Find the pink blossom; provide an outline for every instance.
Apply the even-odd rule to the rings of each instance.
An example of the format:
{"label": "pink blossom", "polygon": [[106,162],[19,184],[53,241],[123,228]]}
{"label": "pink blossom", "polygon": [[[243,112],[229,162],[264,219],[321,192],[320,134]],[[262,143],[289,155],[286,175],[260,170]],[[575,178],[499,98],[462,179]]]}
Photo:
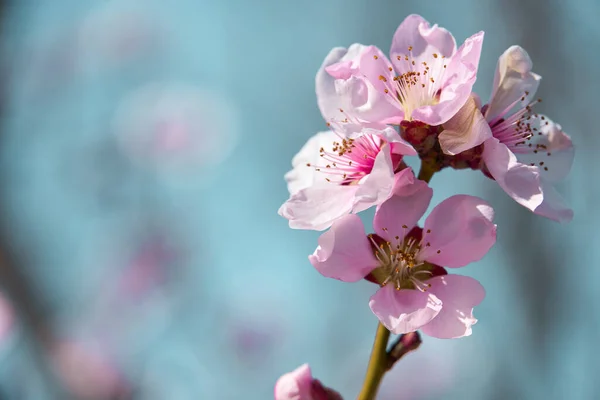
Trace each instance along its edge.
{"label": "pink blossom", "polygon": [[489,124],[493,137],[485,142],[482,158],[487,170],[509,196],[535,213],[560,222],[566,222],[572,219],[573,213],[552,185],[565,178],[570,170],[574,155],[574,149],[570,137],[562,131],[561,126],[543,115],[532,113],[532,106],[540,100],[533,100],[541,77],[531,71],[532,63],[526,51],[518,46],[512,46],[500,57],[494,82],[494,90],[489,103],[485,109],[484,115]]}
{"label": "pink blossom", "polygon": [[[482,159],[484,172],[494,178],[505,192],[520,204],[538,214],[557,221],[564,222],[571,220],[574,214],[554,188],[553,184],[565,178],[570,170],[574,155],[573,145],[569,136],[563,132],[561,126],[543,115],[533,113],[532,107],[541,100],[533,100],[542,77],[532,72],[532,62],[526,51],[518,46],[512,46],[503,53],[498,62],[493,87],[493,92],[489,102],[480,112],[480,105],[475,98],[467,103],[444,127],[455,140],[471,143],[483,143]],[[467,150],[470,146],[456,146],[457,151]]]}
{"label": "pink blossom", "polygon": [[327,132],[321,132],[310,139],[292,160],[293,170],[286,174],[290,198],[279,208],[279,214],[288,219],[290,228],[322,230],[326,229],[336,220],[349,213],[356,213],[381,203],[391,196],[396,181],[412,174],[411,170],[405,169],[395,175],[395,171],[402,168],[402,155],[417,155],[411,145],[404,141],[396,131],[389,127],[382,130],[364,128],[358,133],[348,135],[339,124],[330,124],[332,129]]}
{"label": "pink blossom", "polygon": [[278,380],[275,386],[274,395],[275,400],[342,400],[342,397],[336,392],[331,389],[325,387],[317,380],[312,378],[311,370],[308,364],[303,364],[295,370],[289,373],[282,375]]}
{"label": "pink blossom", "polygon": [[483,32],[472,35],[457,51],[454,37],[446,30],[436,25],[430,26],[428,22],[418,15],[410,15],[401,23],[394,36],[390,52],[391,62],[377,47],[354,44],[349,49],[335,48],[327,56],[316,78],[316,91],[320,108],[326,120],[339,120],[340,112],[364,122],[399,124],[404,120],[416,120],[432,125],[440,125],[452,117],[468,99],[476,77],[483,38]]}
{"label": "pink blossom", "polygon": [[373,312],[386,327],[396,335],[420,329],[430,336],[441,338],[455,338],[471,335],[471,325],[477,322],[472,313],[473,308],[483,300],[485,293],[483,287],[475,280],[469,277],[457,275],[448,275],[444,268],[456,268],[481,259],[496,241],[496,227],[493,223],[493,210],[487,203],[477,197],[462,195],[450,197],[435,207],[426,220],[422,230],[415,226],[426,210],[432,196],[432,190],[423,181],[415,181],[395,188],[395,195],[378,207],[373,223],[376,234],[365,235],[363,223],[357,215],[348,215],[335,222],[329,231],[321,235],[317,249],[308,259],[318,271],[325,276],[349,282],[357,281],[370,274],[381,284],[381,288],[372,296],[369,304]]}

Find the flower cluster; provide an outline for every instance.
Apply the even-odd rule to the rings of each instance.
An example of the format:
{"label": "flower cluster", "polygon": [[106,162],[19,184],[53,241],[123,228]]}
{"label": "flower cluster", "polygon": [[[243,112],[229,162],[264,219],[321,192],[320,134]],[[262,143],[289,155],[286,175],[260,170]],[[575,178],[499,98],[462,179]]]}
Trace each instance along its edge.
{"label": "flower cluster", "polygon": [[[541,77],[532,72],[532,62],[526,51],[518,46],[509,47],[499,58],[490,100],[484,106],[472,89],[476,79],[484,34],[480,32],[469,37],[459,48],[450,32],[415,15],[410,15],[400,24],[393,37],[389,59],[378,47],[354,44],[347,48],[334,48],[327,56],[316,76],[317,101],[329,129],[312,136],[292,161],[293,169],[285,175],[291,197],[278,210],[294,229],[328,230],[320,236],[317,248],[308,260],[324,276],[348,282],[366,279],[380,285],[369,301],[370,309],[391,333],[402,334],[419,330],[436,338],[457,338],[470,335],[474,323],[473,308],[484,299],[484,288],[473,278],[448,273],[448,269],[457,268],[481,259],[496,242],[493,208],[482,199],[467,195],[455,195],[439,203],[426,218],[422,228],[417,224],[428,208],[433,192],[429,185],[430,176],[444,168],[479,170],[497,183],[513,199],[536,214],[561,222],[568,221],[574,216],[552,185],[568,174],[574,155],[572,142],[559,125],[533,109],[540,101],[534,97]],[[376,206],[372,233],[368,235],[357,213]],[[419,156],[421,169],[417,177],[404,161],[407,156]]]}

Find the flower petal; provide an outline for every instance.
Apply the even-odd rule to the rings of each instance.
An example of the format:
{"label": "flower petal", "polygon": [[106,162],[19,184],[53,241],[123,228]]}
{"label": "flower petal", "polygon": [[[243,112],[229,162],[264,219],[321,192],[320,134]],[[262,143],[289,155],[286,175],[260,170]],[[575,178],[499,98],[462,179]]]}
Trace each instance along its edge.
{"label": "flower petal", "polygon": [[486,167],[490,174],[507,194],[517,202],[523,206],[533,211],[542,203],[544,197],[542,187],[539,168],[518,162],[516,157],[507,146],[501,143],[495,138],[490,138],[485,142],[482,157]]}
{"label": "flower petal", "polygon": [[319,245],[313,254],[309,256],[309,261],[324,276],[348,282],[354,282],[362,279],[376,267],[378,262],[374,255],[364,229],[361,219],[356,215],[348,215],[333,223],[330,229],[319,237]]}
{"label": "flower petal", "polygon": [[444,303],[442,309],[434,319],[422,328],[423,333],[433,337],[444,339],[454,338],[458,338],[471,335],[472,331],[471,327],[478,321],[473,316],[473,307],[481,303],[485,296],[485,291],[479,282],[472,278],[458,275],[446,275],[433,278],[427,281],[431,286],[429,290]]}
{"label": "flower petal", "polygon": [[542,77],[532,72],[532,62],[527,52],[519,46],[511,46],[499,58],[496,70],[493,86],[493,91],[487,108],[485,114],[486,119],[490,122],[502,116],[520,102],[522,97],[525,96],[522,102],[528,105],[535,94]]}
{"label": "flower petal", "polygon": [[345,107],[348,103],[349,99],[338,95],[336,91],[335,82],[338,78],[348,79],[352,74],[354,65],[352,61],[362,50],[365,46],[358,44],[352,44],[349,49],[338,47],[332,49],[325,59],[316,76],[315,82],[318,106],[325,120],[339,117],[339,109]]}
{"label": "flower petal", "polygon": [[275,400],[312,400],[311,392],[312,382],[312,376],[310,368],[308,364],[304,364],[293,371],[282,375],[275,384],[274,395]]}
{"label": "flower petal", "polygon": [[378,318],[383,325],[394,334],[402,334],[415,331],[429,323],[439,314],[442,309],[442,302],[436,296],[429,292],[424,292],[409,289],[397,290],[390,284],[379,289],[371,298],[369,304],[372,311]]}
{"label": "flower petal", "polygon": [[363,122],[379,124],[399,124],[402,119],[402,111],[398,102],[391,102],[389,96],[383,91],[378,91],[365,76],[352,76],[346,80],[335,80],[335,88],[338,98],[343,99],[342,106],[331,116],[335,119],[341,117],[352,119],[357,119]]}
{"label": "flower petal", "polygon": [[378,207],[374,216],[373,225],[375,232],[386,240],[390,241],[397,235],[400,241],[417,223],[427,209],[431,200],[434,191],[428,186],[426,182],[416,179],[411,169],[407,168],[397,173],[394,189],[394,195]]}
{"label": "flower petal", "polygon": [[542,202],[533,212],[538,215],[548,218],[561,223],[570,222],[572,219],[574,214],[572,209],[570,209],[561,196],[552,185],[542,180],[542,189],[544,198]]}
{"label": "flower petal", "polygon": [[479,145],[492,136],[491,130],[487,122],[480,111],[481,106],[478,97],[472,93],[468,100],[458,112],[449,120],[443,125],[444,129],[439,136],[440,145],[445,154],[455,155]]}
{"label": "flower petal", "polygon": [[456,51],[456,43],[454,38],[449,31],[436,25],[430,26],[428,22],[419,15],[414,14],[406,17],[397,29],[394,35],[390,51],[390,56],[397,72],[400,74],[407,72],[407,64],[396,61],[398,56],[403,56],[409,53],[409,47],[412,58],[416,63],[420,64],[425,58],[429,58],[433,53],[438,53],[447,58],[451,57]]}
{"label": "flower petal", "polygon": [[310,138],[296,155],[292,158],[292,170],[285,174],[285,179],[287,183],[290,194],[296,193],[302,189],[312,186],[316,183],[317,174],[314,166],[320,161],[320,154],[319,149],[326,146],[330,146],[333,142],[339,139],[337,135],[331,131],[326,131],[318,133]]}
{"label": "flower petal", "polygon": [[485,201],[477,197],[465,195],[455,195],[445,200],[435,207],[427,218],[424,225],[422,242],[430,244],[423,248],[417,257],[421,260],[446,267],[461,267],[482,258],[486,254],[496,241],[496,225],[492,223],[494,214],[492,207]]}
{"label": "flower petal", "polygon": [[355,195],[355,200],[352,212],[357,213],[365,210],[373,206],[381,204],[391,196],[394,185],[394,171],[390,149],[389,145],[386,144],[376,156],[373,167],[370,173],[361,180]]}
{"label": "flower petal", "polygon": [[300,190],[299,192],[292,194],[288,200],[278,210],[278,214],[289,220],[289,228],[298,229],[323,230],[328,228],[334,221],[351,212],[354,201],[354,196],[358,187],[357,185],[347,186],[336,185],[332,183],[314,186]]}
{"label": "flower petal", "polygon": [[412,156],[417,155],[417,153],[413,146],[408,142],[402,138],[396,130],[390,127],[389,127],[379,130],[377,130],[368,128],[364,130],[367,133],[374,134],[378,136],[387,142],[391,145],[393,154],[404,155],[408,155]]}
{"label": "flower petal", "polygon": [[360,57],[367,47],[361,44],[354,43],[347,49],[339,47],[333,49],[326,58],[322,68],[332,77],[336,79],[348,79],[349,77],[358,73]]}
{"label": "flower petal", "polygon": [[534,128],[538,131],[533,131],[534,135],[528,142],[534,148],[538,150],[534,153],[522,154],[516,154],[518,161],[525,164],[532,164],[539,166],[540,174],[543,179],[553,183],[563,180],[569,174],[574,158],[574,148],[571,139],[567,134],[563,132],[561,126],[543,115],[539,115],[530,126]]}
{"label": "flower petal", "polygon": [[[397,119],[400,108],[398,102],[391,101],[387,95],[373,86],[360,70],[361,66],[362,54],[373,46],[369,47],[354,43],[349,49],[335,48],[327,56],[316,76],[316,89],[318,104],[324,118],[328,121],[347,121],[351,124],[358,122],[363,122],[367,124],[392,123]],[[367,63],[366,68],[372,68],[372,63]]]}
{"label": "flower petal", "polygon": [[412,114],[413,118],[431,125],[440,125],[446,122],[456,114],[469,98],[476,79],[484,34],[483,32],[479,32],[466,40],[449,62],[443,76],[442,88],[439,100],[437,104],[424,106],[415,109]]}

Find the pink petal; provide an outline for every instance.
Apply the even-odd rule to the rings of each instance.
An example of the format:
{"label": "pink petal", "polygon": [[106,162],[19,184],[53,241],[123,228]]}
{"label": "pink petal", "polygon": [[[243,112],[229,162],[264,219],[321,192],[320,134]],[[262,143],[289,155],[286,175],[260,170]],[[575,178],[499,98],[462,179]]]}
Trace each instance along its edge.
{"label": "pink petal", "polygon": [[442,149],[446,154],[455,155],[479,145],[492,136],[491,130],[487,122],[480,111],[481,106],[478,97],[472,93],[468,100],[458,112],[449,120],[443,125],[444,129],[439,136],[439,141]]}
{"label": "pink petal", "polygon": [[424,292],[409,289],[397,290],[390,284],[379,289],[371,298],[369,304],[371,309],[385,327],[395,334],[402,334],[415,331],[429,323],[439,314],[442,309],[442,302],[436,296],[429,292]]}
{"label": "pink petal", "polygon": [[340,116],[345,117],[356,118],[364,122],[390,124],[399,124],[403,116],[402,110],[399,102],[391,102],[389,95],[382,90],[377,90],[365,76],[353,76],[346,80],[335,80],[335,87],[337,96],[343,100],[341,111],[337,109],[337,117],[334,113],[333,117],[336,118]]}
{"label": "pink petal", "polygon": [[326,229],[336,220],[351,212],[354,201],[354,196],[358,188],[358,185],[346,186],[337,185],[332,183],[305,188],[294,194],[278,209],[278,214],[289,220],[289,227],[295,229],[301,229],[322,230]]}
{"label": "pink petal", "polygon": [[486,254],[496,241],[496,227],[493,223],[494,212],[490,205],[482,199],[473,196],[463,195],[455,195],[445,200],[435,207],[426,220],[423,229],[423,243],[430,243],[419,254],[418,258],[441,266],[454,268],[463,266],[480,259]]}
{"label": "pink petal", "polygon": [[336,79],[348,79],[349,77],[358,73],[360,57],[367,47],[361,44],[355,43],[350,46],[347,50],[339,47],[332,50],[326,58],[326,62],[328,65],[323,64],[325,71],[331,76]]}
{"label": "pink petal", "polygon": [[[288,185],[288,190],[290,194],[294,194],[303,189],[310,187],[316,183],[317,173],[312,165],[316,165],[321,159],[319,149],[325,146],[329,146],[335,141],[340,139],[333,131],[320,132],[310,138],[296,155],[293,157],[292,162],[293,169],[284,175]],[[311,163],[311,167],[306,165]]]}
{"label": "pink petal", "polygon": [[394,195],[377,208],[373,222],[373,226],[376,233],[380,236],[390,241],[396,236],[402,239],[417,223],[424,214],[428,207],[434,191],[423,181],[416,179],[411,169],[407,168],[399,172],[396,176],[396,184],[394,188]]}
{"label": "pink petal", "polygon": [[312,400],[311,393],[312,377],[310,368],[307,363],[299,367],[295,370],[281,376],[275,384],[274,395],[275,400]]}
{"label": "pink petal", "polygon": [[309,261],[324,276],[348,282],[354,282],[362,279],[376,267],[378,262],[375,258],[361,220],[357,215],[348,215],[333,223],[330,229],[319,237],[319,245],[313,254],[309,256]]}
{"label": "pink petal", "polygon": [[318,106],[323,116],[326,120],[339,116],[339,109],[347,106],[348,98],[340,97],[336,91],[335,84],[336,78],[326,71],[327,68],[340,62],[347,54],[348,50],[344,48],[338,47],[331,50],[325,59],[321,67],[317,73],[315,81]]}
{"label": "pink petal", "polygon": [[525,96],[524,102],[528,104],[535,94],[540,83],[541,77],[531,71],[532,67],[532,63],[530,58],[526,51],[519,46],[511,46],[499,58],[496,70],[493,86],[493,90],[485,116],[488,121],[492,121],[498,117],[500,117],[510,110],[515,103],[519,103],[521,98]]}
{"label": "pink petal", "polygon": [[444,339],[457,338],[471,335],[472,331],[471,327],[478,321],[473,316],[473,307],[481,303],[485,296],[485,291],[479,282],[472,278],[458,275],[445,275],[432,278],[427,282],[432,285],[429,291],[439,298],[444,303],[442,309],[434,319],[422,328],[423,333],[433,337]]}
{"label": "pink petal", "polygon": [[355,202],[352,211],[356,213],[363,211],[373,206],[381,204],[391,196],[395,180],[392,160],[389,145],[385,145],[377,155],[372,169],[370,174],[364,177],[360,183],[355,195]]}
{"label": "pink petal", "polygon": [[390,51],[390,56],[398,74],[404,73],[406,68],[404,63],[397,62],[397,56],[408,54],[409,47],[412,47],[411,54],[416,63],[420,63],[423,58],[431,56],[434,53],[438,53],[447,58],[451,57],[456,51],[456,43],[453,36],[445,29],[437,26],[437,24],[431,27],[427,21],[420,16],[415,14],[407,16],[397,29],[393,37],[392,45]]}
{"label": "pink petal", "polygon": [[[375,46],[368,46],[361,55],[360,62],[360,73],[367,78],[377,91],[383,92],[385,88],[389,88],[395,84],[393,80],[394,76],[392,65],[383,52]],[[394,94],[389,94],[390,98],[394,98]]]}
{"label": "pink petal", "polygon": [[535,210],[543,201],[543,194],[539,168],[533,166],[525,165],[519,162],[516,157],[507,146],[501,143],[495,138],[490,138],[484,144],[484,150],[482,156],[486,167],[492,176],[504,191],[513,199],[523,206],[531,210]]}
{"label": "pink petal", "polygon": [[[560,126],[548,120],[549,125],[541,125],[540,130],[542,136],[536,135],[534,143],[544,143],[553,155],[547,157],[547,152],[540,151],[536,154],[518,154],[518,158],[503,144],[493,137],[485,142],[482,156],[486,166],[490,173],[506,193],[520,204],[537,214],[559,222],[569,222],[573,216],[573,212],[552,186],[552,183],[565,177],[570,169],[572,163],[574,152],[570,138],[560,130]],[[547,167],[548,172],[539,166],[541,159]],[[530,163],[537,164],[533,167]]]}
{"label": "pink petal", "polygon": [[411,155],[409,156],[417,155],[417,153],[413,146],[402,138],[396,130],[390,127],[379,130],[373,129],[365,129],[364,131],[367,133],[374,134],[378,136],[382,139],[389,143],[392,147],[392,153],[400,155]]}
{"label": "pink petal", "polygon": [[348,119],[352,122],[357,119],[367,123],[377,123],[391,121],[398,115],[399,105],[389,101],[388,96],[382,91],[378,91],[359,70],[361,55],[368,47],[354,43],[348,50],[341,48],[334,48],[327,56],[316,76],[316,89],[318,104],[324,118],[328,121],[340,121]]}
{"label": "pink petal", "polygon": [[538,146],[542,147],[537,153],[517,154],[518,161],[525,164],[533,164],[540,166],[539,170],[541,177],[549,182],[554,183],[564,180],[570,171],[574,157],[574,148],[571,139],[567,134],[563,132],[561,126],[543,115],[539,115],[531,125],[532,128],[538,128],[537,134],[530,139],[529,143],[535,148]]}
{"label": "pink petal", "polygon": [[538,215],[548,218],[561,223],[570,222],[572,219],[574,214],[572,209],[568,207],[568,206],[560,195],[552,185],[543,181],[542,186],[543,194],[544,198],[542,202],[533,212]]}
{"label": "pink petal", "polygon": [[412,115],[413,119],[421,121],[431,125],[440,125],[446,122],[456,114],[469,98],[476,78],[483,40],[484,32],[479,32],[466,40],[449,62],[443,77],[442,90],[438,104],[420,107],[413,111]]}

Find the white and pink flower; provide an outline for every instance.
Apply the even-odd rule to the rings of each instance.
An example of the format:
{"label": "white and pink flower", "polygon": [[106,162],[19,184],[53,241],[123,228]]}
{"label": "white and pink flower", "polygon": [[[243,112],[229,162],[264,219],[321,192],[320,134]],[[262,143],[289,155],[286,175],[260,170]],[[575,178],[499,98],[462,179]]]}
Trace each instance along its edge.
{"label": "white and pink flower", "polygon": [[435,207],[426,220],[423,229],[415,228],[418,221],[427,209],[432,196],[432,190],[423,181],[416,181],[401,189],[397,189],[397,194],[378,207],[373,224],[376,233],[367,236],[362,222],[358,216],[348,215],[335,222],[329,231],[320,236],[318,249],[309,258],[310,262],[324,276],[350,282],[358,281],[370,274],[382,286],[369,302],[371,310],[392,333],[399,334],[420,330],[429,335],[438,338],[455,338],[471,335],[471,326],[477,322],[472,313],[473,307],[479,304],[485,296],[484,288],[473,278],[459,275],[448,275],[444,268],[457,268],[481,259],[496,241],[496,227],[493,223],[493,210],[487,203],[477,197],[462,195],[450,197]]}
{"label": "white and pink flower", "polygon": [[280,207],[279,214],[288,219],[291,228],[321,230],[328,228],[334,221],[349,213],[356,213],[381,203],[391,196],[396,181],[413,175],[412,170],[408,169],[399,170],[403,167],[402,155],[416,155],[416,151],[392,128],[388,127],[382,130],[364,128],[358,133],[348,134],[340,124],[332,123],[330,131],[318,133],[309,140],[292,160],[293,169],[285,175],[291,197]]}
{"label": "white and pink flower", "polygon": [[319,106],[325,120],[340,120],[340,112],[366,123],[400,124],[403,120],[417,120],[430,125],[439,125],[450,119],[468,99],[476,77],[483,39],[483,32],[473,35],[457,50],[454,37],[447,30],[436,25],[430,26],[428,22],[418,15],[410,15],[401,23],[394,36],[390,52],[391,62],[377,47],[354,44],[347,49],[335,48],[329,53],[316,77],[316,89]]}
{"label": "white and pink flower", "polygon": [[[449,132],[461,132],[465,142],[475,143],[477,138],[489,137],[483,142],[482,160],[484,172],[490,175],[510,197],[536,214],[561,222],[566,222],[572,219],[573,213],[552,185],[565,178],[570,170],[574,156],[574,149],[570,137],[562,131],[561,126],[543,115],[534,113],[532,107],[541,100],[533,99],[542,77],[532,72],[532,62],[526,51],[518,46],[512,46],[503,53],[499,59],[493,85],[493,92],[488,104],[481,109],[476,98],[472,98],[444,127]],[[460,152],[470,147],[466,146],[460,149]]]}
{"label": "white and pink flower", "polygon": [[537,214],[561,222],[566,222],[572,219],[573,213],[552,185],[565,178],[569,172],[574,158],[574,149],[570,137],[562,131],[561,126],[543,115],[533,113],[532,108],[539,100],[533,100],[541,77],[531,71],[532,63],[526,51],[518,46],[512,46],[500,57],[494,82],[494,91],[484,113],[494,136],[484,143],[483,160],[486,169],[508,195],[520,204]]}

